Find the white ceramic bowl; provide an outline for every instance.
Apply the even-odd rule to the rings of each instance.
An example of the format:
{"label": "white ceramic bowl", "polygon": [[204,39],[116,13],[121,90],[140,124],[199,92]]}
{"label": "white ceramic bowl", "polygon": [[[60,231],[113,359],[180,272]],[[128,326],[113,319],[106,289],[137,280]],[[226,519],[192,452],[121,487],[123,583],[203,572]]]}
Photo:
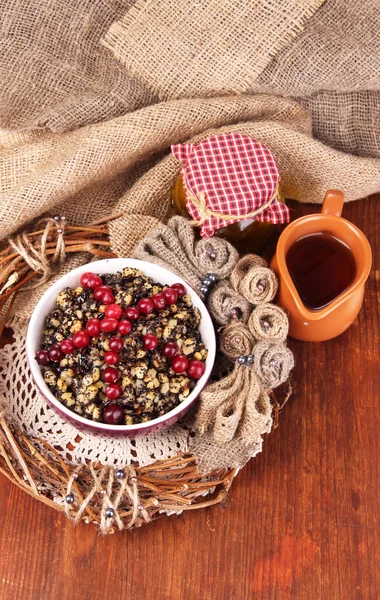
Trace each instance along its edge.
{"label": "white ceramic bowl", "polygon": [[[195,401],[206,383],[211,373],[215,358],[216,347],[215,332],[209,313],[199,296],[179,277],[166,269],[148,262],[127,258],[115,258],[90,263],[75,269],[61,278],[50,287],[42,297],[36,306],[30,320],[26,340],[27,356],[30,369],[35,382],[40,391],[49,403],[62,417],[83,430],[120,436],[133,436],[159,430],[172,425],[184,415]],[[172,285],[176,282],[182,283],[192,298],[193,305],[199,309],[201,313],[200,331],[202,339],[208,351],[204,374],[186,400],[166,414],[151,421],[133,425],[110,425],[89,420],[74,413],[57,400],[44,381],[40,367],[35,359],[36,351],[40,348],[45,319],[55,305],[58,293],[67,287],[77,287],[80,283],[80,276],[84,273],[90,271],[98,274],[119,272],[126,267],[133,267],[141,270],[143,274],[162,284]]]}

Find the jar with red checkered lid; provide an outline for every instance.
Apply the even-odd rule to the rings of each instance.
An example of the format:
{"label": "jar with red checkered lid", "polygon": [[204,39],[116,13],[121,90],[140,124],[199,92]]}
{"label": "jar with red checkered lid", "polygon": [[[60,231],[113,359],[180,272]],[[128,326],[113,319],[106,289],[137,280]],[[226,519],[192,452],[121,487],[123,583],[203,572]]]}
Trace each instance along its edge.
{"label": "jar with red checkered lid", "polygon": [[198,229],[201,237],[219,236],[231,242],[242,254],[259,252],[274,232],[280,234],[283,224],[289,221],[289,209],[285,204],[279,185],[280,175],[275,159],[271,151],[258,141],[240,133],[226,133],[210,137],[196,144],[176,144],[171,147],[172,154],[181,163],[181,174],[171,190],[172,203],[176,213],[189,218]]}

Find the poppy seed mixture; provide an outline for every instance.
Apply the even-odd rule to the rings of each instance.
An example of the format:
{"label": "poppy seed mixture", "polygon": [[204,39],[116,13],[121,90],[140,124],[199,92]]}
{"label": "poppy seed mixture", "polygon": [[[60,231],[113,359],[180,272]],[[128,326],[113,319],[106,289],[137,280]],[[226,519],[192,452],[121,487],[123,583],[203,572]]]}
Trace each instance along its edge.
{"label": "poppy seed mixture", "polygon": [[36,354],[36,359],[41,367],[44,379],[54,396],[68,408],[84,418],[113,425],[131,425],[152,420],[169,412],[187,398],[204,372],[207,353],[199,332],[200,312],[192,303],[191,297],[181,283],[168,286],[156,283],[139,270],[127,267],[121,273],[97,275],[89,272],[82,274],[79,287],[64,289],[58,294],[55,307],[46,318],[41,347]]}

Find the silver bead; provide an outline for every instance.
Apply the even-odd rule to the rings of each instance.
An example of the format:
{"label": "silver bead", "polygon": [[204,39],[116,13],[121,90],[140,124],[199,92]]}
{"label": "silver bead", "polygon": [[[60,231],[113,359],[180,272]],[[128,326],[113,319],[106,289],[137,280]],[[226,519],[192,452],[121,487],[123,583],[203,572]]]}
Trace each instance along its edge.
{"label": "silver bead", "polygon": [[104,496],[108,493],[107,492],[105,489],[101,489],[99,493],[100,493],[100,495]]}
{"label": "silver bead", "polygon": [[66,495],[65,500],[66,504],[72,505],[74,502],[74,494],[70,493],[71,494]]}
{"label": "silver bead", "polygon": [[254,356],[252,355],[248,355],[246,358],[246,363],[249,364],[253,364],[254,360]]}
{"label": "silver bead", "polygon": [[216,258],[216,252],[212,250],[208,249],[206,253],[207,255],[211,260],[215,260]]}
{"label": "silver bead", "polygon": [[76,480],[77,480],[79,476],[78,473],[73,473],[72,476],[73,479]]}
{"label": "silver bead", "polygon": [[266,286],[266,281],[262,279],[260,280],[259,280],[256,286],[259,291],[262,292],[265,290]]}
{"label": "silver bead", "polygon": [[124,470],[122,469],[118,469],[115,474],[116,478],[120,480],[125,478],[126,474]]}
{"label": "silver bead", "polygon": [[244,356],[239,356],[237,360],[238,364],[243,365],[244,365],[246,361],[246,357]]}
{"label": "silver bead", "polygon": [[130,480],[132,483],[136,483],[138,481],[137,478],[138,477],[132,476],[130,479]]}
{"label": "silver bead", "polygon": [[237,315],[237,311],[236,308],[231,308],[230,313],[232,316],[236,316]]}
{"label": "silver bead", "polygon": [[115,512],[113,508],[107,508],[105,511],[105,517],[108,518],[113,518],[115,514]]}
{"label": "silver bead", "polygon": [[269,366],[273,368],[279,368],[281,366],[281,362],[273,358],[269,361]]}
{"label": "silver bead", "polygon": [[212,285],[212,282],[205,278],[206,279],[203,279],[201,283],[202,283],[202,285],[208,288]]}
{"label": "silver bead", "polygon": [[239,344],[241,341],[241,337],[237,336],[234,338],[234,342],[237,344]]}
{"label": "silver bead", "polygon": [[266,320],[262,320],[261,325],[263,329],[267,329],[271,327],[271,326],[270,322]]}
{"label": "silver bead", "polygon": [[63,231],[60,227],[59,229],[58,227],[57,232],[59,234],[63,233]]}
{"label": "silver bead", "polygon": [[57,215],[56,215],[52,218],[56,221],[59,221],[60,219],[61,218]]}
{"label": "silver bead", "polygon": [[66,220],[66,218],[63,214],[63,216],[61,216],[61,220],[64,221]]}
{"label": "silver bead", "polygon": [[141,513],[144,509],[144,506],[141,504],[139,506],[138,504],[138,509]]}
{"label": "silver bead", "polygon": [[213,273],[208,273],[205,277],[205,279],[211,282],[211,283],[215,283],[217,279],[217,275]]}
{"label": "silver bead", "polygon": [[209,290],[207,286],[203,285],[201,285],[200,288],[200,292],[205,295],[207,294]]}

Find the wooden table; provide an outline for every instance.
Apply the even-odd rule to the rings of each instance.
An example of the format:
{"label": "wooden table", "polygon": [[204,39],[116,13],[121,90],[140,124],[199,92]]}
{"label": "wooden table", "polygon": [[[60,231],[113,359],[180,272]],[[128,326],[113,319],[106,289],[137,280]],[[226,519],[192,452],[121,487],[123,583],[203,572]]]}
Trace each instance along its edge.
{"label": "wooden table", "polygon": [[[374,263],[363,308],[355,324],[342,336],[326,343],[314,344],[290,342],[297,360],[293,378],[294,393],[281,417],[279,427],[266,439],[263,452],[248,464],[233,483],[230,506],[224,510],[219,507],[191,512],[179,517],[163,518],[139,530],[101,538],[93,526],[80,525],[75,527],[61,515],[34,500],[3,478],[0,483],[1,526],[0,531],[0,600],[279,600],[290,598],[296,600],[376,600],[380,598],[380,579],[377,561],[380,556],[379,456],[380,436],[379,398],[380,394],[379,341],[380,257],[379,244],[380,200],[379,196],[345,206],[344,214],[367,234],[374,250]],[[295,204],[296,216],[314,211],[314,207]]]}

